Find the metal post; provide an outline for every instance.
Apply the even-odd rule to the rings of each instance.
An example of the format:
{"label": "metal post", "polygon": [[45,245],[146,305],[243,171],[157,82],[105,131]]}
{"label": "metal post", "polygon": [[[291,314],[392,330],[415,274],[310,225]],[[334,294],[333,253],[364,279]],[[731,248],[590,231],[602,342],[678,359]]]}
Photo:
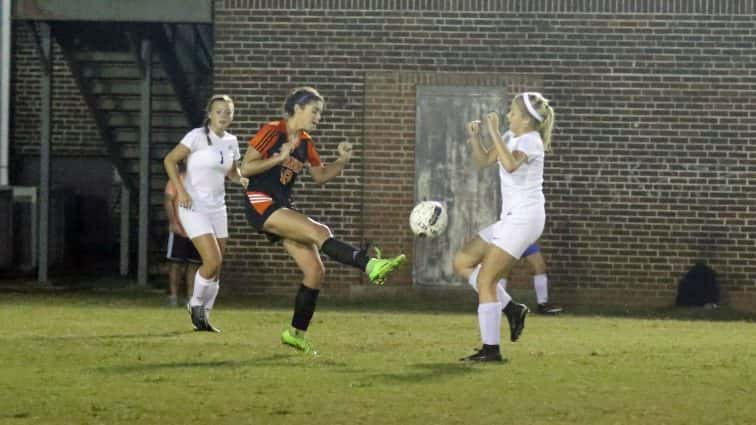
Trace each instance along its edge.
{"label": "metal post", "polygon": [[148,285],[149,231],[150,176],[150,140],[151,118],[151,69],[152,59],[151,44],[148,39],[143,39],[141,49],[143,68],[141,86],[141,102],[139,162],[139,220],[138,263],[138,285],[143,286]]}
{"label": "metal post", "polygon": [[4,186],[9,184],[9,135],[10,95],[11,45],[10,41],[11,35],[11,0],[2,0],[2,5],[0,9],[1,18],[0,41],[0,186]]}
{"label": "metal post", "polygon": [[121,197],[120,204],[121,208],[120,217],[120,275],[124,276],[128,275],[129,269],[130,223],[130,192],[127,186],[121,181]]}
{"label": "metal post", "polygon": [[51,39],[50,24],[40,21],[37,25],[38,33],[38,44],[42,65],[40,102],[40,121],[41,137],[39,150],[40,162],[39,207],[39,240],[37,253],[38,257],[38,285],[48,286],[48,257],[50,186],[51,144],[51,122],[52,106],[51,102],[52,92],[52,59],[51,50],[52,46]]}

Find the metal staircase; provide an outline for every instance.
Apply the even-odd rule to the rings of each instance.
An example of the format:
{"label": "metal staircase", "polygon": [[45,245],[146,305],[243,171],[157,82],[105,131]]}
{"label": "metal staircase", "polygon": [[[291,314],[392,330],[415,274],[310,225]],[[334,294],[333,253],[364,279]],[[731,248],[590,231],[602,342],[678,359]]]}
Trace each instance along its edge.
{"label": "metal staircase", "polygon": [[[53,36],[62,48],[65,59],[74,77],[112,162],[132,196],[140,192],[140,123],[142,119],[142,103],[141,94],[145,64],[143,42],[148,41],[151,46],[149,58],[151,65],[151,108],[149,141],[150,197],[149,218],[151,239],[164,242],[167,229],[166,217],[163,208],[163,191],[167,178],[163,168],[162,159],[178,142],[189,129],[201,125],[204,118],[204,100],[208,97],[212,81],[210,25],[192,24],[83,22],[57,22],[52,25]],[[151,244],[150,249],[157,257],[164,248],[162,242]]]}

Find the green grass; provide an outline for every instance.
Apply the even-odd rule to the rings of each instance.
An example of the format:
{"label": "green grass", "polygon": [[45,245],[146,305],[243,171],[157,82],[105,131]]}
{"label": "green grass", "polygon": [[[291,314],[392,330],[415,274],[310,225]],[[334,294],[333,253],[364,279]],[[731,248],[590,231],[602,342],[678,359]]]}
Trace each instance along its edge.
{"label": "green grass", "polygon": [[447,305],[418,304],[418,300],[357,303],[322,299],[309,334],[322,356],[309,358],[279,344],[280,332],[290,319],[290,300],[237,299],[219,302],[213,320],[224,334],[192,333],[185,310],[162,308],[162,296],[121,290],[109,292],[0,294],[0,424],[52,423],[57,424],[407,424],[756,424],[756,323],[728,312],[652,311],[617,316],[580,314],[549,318],[530,316],[521,342],[503,344],[503,354],[511,360],[502,365],[461,363],[457,360],[479,345],[474,301]]}

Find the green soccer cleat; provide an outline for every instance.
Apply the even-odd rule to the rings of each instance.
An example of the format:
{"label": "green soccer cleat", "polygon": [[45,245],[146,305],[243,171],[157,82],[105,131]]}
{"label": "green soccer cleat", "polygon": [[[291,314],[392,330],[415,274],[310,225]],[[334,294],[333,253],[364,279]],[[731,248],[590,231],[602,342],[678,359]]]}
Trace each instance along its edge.
{"label": "green soccer cleat", "polygon": [[370,259],[366,267],[366,271],[371,282],[378,285],[383,285],[388,275],[401,266],[406,260],[406,256],[402,254],[393,258],[387,259],[381,258],[381,254],[379,249],[375,248],[377,254],[375,258]]}
{"label": "green soccer cleat", "polygon": [[311,343],[302,336],[297,335],[292,332],[288,329],[287,329],[282,332],[281,337],[281,342],[307,354],[317,355],[317,351],[316,351]]}

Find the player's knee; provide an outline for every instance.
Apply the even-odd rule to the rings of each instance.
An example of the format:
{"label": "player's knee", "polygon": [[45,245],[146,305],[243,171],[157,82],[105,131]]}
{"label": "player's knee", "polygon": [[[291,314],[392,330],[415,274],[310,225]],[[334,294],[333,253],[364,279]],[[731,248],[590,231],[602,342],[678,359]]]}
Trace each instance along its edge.
{"label": "player's knee", "polygon": [[311,242],[321,247],[323,242],[332,237],[332,233],[329,227],[323,224],[319,223],[313,223],[310,230]]}
{"label": "player's knee", "polygon": [[325,280],[325,266],[320,265],[307,268],[304,272],[304,280],[311,286],[320,288]]}
{"label": "player's knee", "polygon": [[486,288],[494,288],[498,281],[496,275],[492,274],[490,269],[482,268],[478,275],[477,282],[477,286],[480,290],[481,287]]}
{"label": "player's knee", "polygon": [[202,274],[207,273],[209,276],[214,277],[219,273],[222,260],[223,259],[220,256],[207,259],[203,259],[202,268],[204,269]]}
{"label": "player's knee", "polygon": [[469,259],[465,255],[461,253],[457,253],[454,257],[452,261],[452,265],[454,273],[458,275],[463,275],[465,270],[469,269],[471,266],[469,263]]}

